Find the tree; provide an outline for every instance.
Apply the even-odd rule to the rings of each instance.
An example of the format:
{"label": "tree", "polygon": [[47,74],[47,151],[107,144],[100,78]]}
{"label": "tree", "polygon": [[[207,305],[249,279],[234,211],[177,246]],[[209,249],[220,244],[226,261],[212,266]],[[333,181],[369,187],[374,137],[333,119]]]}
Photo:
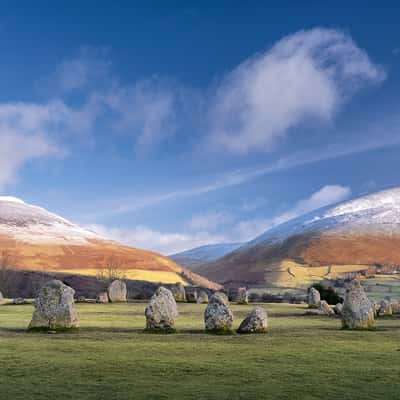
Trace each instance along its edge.
{"label": "tree", "polygon": [[122,268],[124,263],[120,260],[112,256],[105,259],[103,268],[99,272],[97,278],[102,281],[108,286],[112,281],[119,279],[125,279],[126,277]]}

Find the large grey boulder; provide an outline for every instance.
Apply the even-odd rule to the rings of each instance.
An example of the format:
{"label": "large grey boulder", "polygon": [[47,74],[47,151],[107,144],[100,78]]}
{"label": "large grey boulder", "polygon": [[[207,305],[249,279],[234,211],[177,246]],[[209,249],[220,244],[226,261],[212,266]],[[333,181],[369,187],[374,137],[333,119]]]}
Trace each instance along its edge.
{"label": "large grey boulder", "polygon": [[391,302],[390,302],[387,300],[382,300],[379,306],[378,311],[378,316],[391,316],[393,315],[392,306]]}
{"label": "large grey boulder", "polygon": [[151,298],[150,301],[145,310],[146,322],[146,330],[153,331],[158,331],[171,332],[175,331],[175,321],[178,316],[178,311],[175,299],[171,291],[163,287],[159,287]]}
{"label": "large grey boulder", "polygon": [[239,333],[266,333],[268,324],[267,314],[264,309],[260,307],[255,307],[252,311],[241,323],[237,331]]}
{"label": "large grey boulder", "polygon": [[44,285],[40,290],[35,302],[35,310],[28,329],[62,330],[80,327],[74,301],[75,290],[58,280],[51,280]]}
{"label": "large grey boulder", "polygon": [[186,302],[186,294],[184,285],[180,282],[177,282],[177,283],[171,286],[171,292],[173,293],[174,297],[177,302]]}
{"label": "large grey boulder", "polygon": [[248,304],[248,292],[246,287],[240,287],[238,288],[237,297],[237,303],[240,304]]}
{"label": "large grey boulder", "polygon": [[311,287],[309,288],[308,297],[308,304],[310,308],[318,308],[320,300],[320,294],[318,290],[313,287]]}
{"label": "large grey boulder", "polygon": [[109,302],[108,293],[106,292],[101,292],[97,295],[96,300],[96,302],[99,303],[104,304]]}
{"label": "large grey boulder", "polygon": [[204,304],[208,303],[209,300],[207,292],[203,290],[202,290],[198,292],[197,303],[200,304]]}
{"label": "large grey boulder", "polygon": [[127,300],[127,289],[126,285],[123,281],[119,280],[114,280],[109,286],[107,290],[109,301],[114,303],[115,302],[126,302]]}
{"label": "large grey boulder", "polygon": [[371,329],[375,326],[374,313],[374,309],[373,305],[365,293],[363,288],[358,280],[353,280],[350,284],[346,291],[345,299],[343,304],[342,315],[342,324],[343,328],[352,329]]}
{"label": "large grey boulder", "polygon": [[331,316],[335,315],[335,313],[331,307],[328,304],[325,300],[321,300],[319,303],[318,308],[324,315]]}
{"label": "large grey boulder", "polygon": [[233,314],[230,308],[229,300],[225,294],[220,292],[217,292],[212,295],[210,299],[204,315],[205,321],[205,328],[207,332],[224,333],[230,333],[232,329],[233,318]]}

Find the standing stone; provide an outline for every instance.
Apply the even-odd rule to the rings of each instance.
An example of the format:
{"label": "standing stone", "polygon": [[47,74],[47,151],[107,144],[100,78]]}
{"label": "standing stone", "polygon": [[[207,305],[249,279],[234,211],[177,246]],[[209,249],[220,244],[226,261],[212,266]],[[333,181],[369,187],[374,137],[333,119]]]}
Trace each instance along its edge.
{"label": "standing stone", "polygon": [[220,292],[216,292],[218,293],[213,294],[210,299],[204,315],[205,321],[205,328],[207,332],[224,333],[230,333],[232,328],[233,318],[233,314],[230,308],[229,302],[227,296]]}
{"label": "standing stone", "polygon": [[175,299],[171,291],[163,287],[159,287],[151,298],[149,303],[145,310],[146,322],[146,330],[154,331],[175,332],[175,320],[178,316],[178,311]]}
{"label": "standing stone", "polygon": [[1,291],[0,294],[0,304],[3,304],[5,302],[4,297]]}
{"label": "standing stone", "polygon": [[202,290],[198,293],[197,302],[199,304],[205,304],[209,301],[207,292],[203,290]]}
{"label": "standing stone", "polygon": [[335,315],[335,313],[325,300],[323,300],[319,302],[319,304],[318,308],[324,315],[331,316]]}
{"label": "standing stone", "polygon": [[255,307],[252,311],[242,322],[239,327],[237,333],[265,333],[267,330],[267,314],[264,309],[260,307]]}
{"label": "standing stone", "polygon": [[392,301],[391,305],[392,309],[392,313],[395,314],[400,314],[400,302],[398,301]]}
{"label": "standing stone", "polygon": [[387,300],[382,300],[379,307],[378,312],[378,316],[391,316],[393,315],[391,303]]}
{"label": "standing stone", "polygon": [[109,302],[108,295],[108,293],[106,292],[102,292],[98,294],[96,300],[97,303],[101,303],[104,304]]}
{"label": "standing stone", "polygon": [[177,283],[171,286],[171,292],[173,293],[174,297],[177,302],[186,302],[186,294],[184,285],[180,282],[177,282]]}
{"label": "standing stone", "polygon": [[108,297],[110,302],[126,302],[127,300],[127,290],[126,285],[123,281],[119,280],[114,280],[109,286],[107,291],[108,293]]}
{"label": "standing stone", "polygon": [[372,305],[374,314],[374,318],[378,317],[378,312],[380,307],[376,301],[374,300],[370,300]]}
{"label": "standing stone", "polygon": [[358,280],[353,280],[348,288],[347,288],[342,311],[342,324],[343,328],[352,329],[369,329],[373,328],[375,324],[374,317],[374,309],[372,304],[365,293],[363,288]]}
{"label": "standing stone", "polygon": [[342,314],[343,304],[341,303],[337,303],[333,308],[333,309],[335,313],[335,314],[340,316]]}
{"label": "standing stone", "polygon": [[51,280],[41,288],[35,302],[35,310],[28,329],[43,329],[52,330],[76,328],[79,327],[79,323],[74,302],[74,297],[75,291],[70,287],[57,280]]}
{"label": "standing stone", "polygon": [[197,294],[197,289],[192,287],[193,288],[188,288],[186,291],[186,297],[188,302],[192,303],[196,303],[197,302],[198,292]]}
{"label": "standing stone", "polygon": [[311,287],[310,289],[309,287],[308,298],[308,302],[309,308],[318,308],[320,300],[320,294],[318,290],[313,287]]}
{"label": "standing stone", "polygon": [[237,298],[237,303],[240,304],[248,304],[248,292],[246,288],[247,287],[241,287],[238,289]]}

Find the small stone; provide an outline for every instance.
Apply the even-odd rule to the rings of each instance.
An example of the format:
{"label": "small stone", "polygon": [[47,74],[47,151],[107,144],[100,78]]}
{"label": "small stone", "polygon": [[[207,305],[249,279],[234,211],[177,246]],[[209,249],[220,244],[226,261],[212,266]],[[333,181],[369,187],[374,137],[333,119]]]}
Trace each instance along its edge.
{"label": "small stone", "polygon": [[227,296],[223,293],[217,292],[212,295],[210,299],[204,315],[205,321],[205,328],[207,332],[222,333],[231,333],[233,320],[233,314],[230,308],[229,302]]}
{"label": "small stone", "polygon": [[35,302],[35,309],[29,329],[61,330],[80,327],[74,302],[74,297],[75,291],[70,287],[58,280],[52,280],[45,284],[40,290]]}
{"label": "small stone", "polygon": [[378,312],[378,316],[391,316],[393,315],[391,303],[387,300],[382,300],[379,306]]}
{"label": "small stone", "polygon": [[345,299],[343,304],[342,315],[342,326],[346,329],[373,329],[375,324],[374,315],[374,309],[372,304],[365,293],[363,288],[358,280],[353,280],[350,284],[346,291]]}
{"label": "small stone", "polygon": [[86,298],[83,296],[78,296],[76,302],[79,303],[84,303],[86,302]]}
{"label": "small stone", "polygon": [[197,294],[197,289],[192,287],[188,287],[186,291],[186,297],[188,302],[191,303],[195,303],[197,302],[198,292]]}
{"label": "small stone", "polygon": [[150,300],[148,305],[145,310],[146,322],[146,330],[150,331],[169,332],[175,332],[175,320],[178,316],[178,311],[175,299],[171,291],[163,287],[159,287]]}
{"label": "small stone", "polygon": [[204,304],[208,303],[209,300],[207,292],[203,290],[202,290],[198,293],[197,302],[199,304]]}
{"label": "small stone", "polygon": [[97,295],[96,300],[97,303],[101,303],[104,304],[109,302],[108,293],[106,292],[102,292]]}
{"label": "small stone", "polygon": [[176,301],[177,302],[186,302],[186,294],[184,285],[180,282],[177,282],[177,283],[171,286],[171,291],[173,294]]}
{"label": "small stone", "polygon": [[337,303],[333,308],[333,312],[334,310],[335,314],[340,316],[342,313],[343,305],[342,303]]}
{"label": "small stone", "polygon": [[238,329],[238,333],[265,333],[267,330],[268,321],[266,312],[262,307],[257,307],[252,310],[252,312],[243,320]]}
{"label": "small stone", "polygon": [[328,304],[325,300],[323,300],[319,302],[319,304],[318,308],[324,315],[331,316],[335,315],[335,313],[331,307]]}
{"label": "small stone", "polygon": [[240,304],[248,304],[248,292],[246,288],[247,287],[241,287],[238,289],[237,298],[237,303]]}
{"label": "small stone", "polygon": [[308,304],[310,308],[318,308],[320,300],[320,294],[318,290],[313,287],[311,287],[309,288],[308,297]]}
{"label": "small stone", "polygon": [[4,297],[1,291],[0,294],[0,305],[4,303],[5,301]]}
{"label": "small stone", "polygon": [[12,304],[15,305],[22,305],[27,303],[25,299],[20,297],[14,299],[13,300]]}
{"label": "small stone", "polygon": [[123,281],[119,280],[114,280],[109,286],[107,291],[108,293],[108,297],[110,302],[126,302],[127,300],[127,289],[126,285]]}

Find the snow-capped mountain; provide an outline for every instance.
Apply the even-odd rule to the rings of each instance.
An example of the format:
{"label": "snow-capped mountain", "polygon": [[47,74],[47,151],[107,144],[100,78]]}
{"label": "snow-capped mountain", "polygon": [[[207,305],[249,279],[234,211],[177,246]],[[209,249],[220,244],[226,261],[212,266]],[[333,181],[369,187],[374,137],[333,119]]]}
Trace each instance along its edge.
{"label": "snow-capped mountain", "polygon": [[244,244],[242,243],[224,243],[220,244],[205,245],[178,253],[169,256],[171,259],[187,268],[191,269],[205,262],[214,260],[219,258],[235,250]]}
{"label": "snow-capped mountain", "polygon": [[167,258],[156,253],[127,246],[105,238],[90,230],[81,227],[63,218],[40,207],[34,206],[14,197],[2,196],[0,200],[0,265],[19,269],[87,275],[98,275],[100,271],[107,269],[111,259],[114,267],[119,269],[121,274],[130,279],[168,283],[174,283],[179,281],[183,283],[192,283],[212,288],[219,288],[215,284],[184,268]]}
{"label": "snow-capped mountain", "polygon": [[199,266],[196,271],[221,282],[250,280],[260,282],[268,281],[272,271],[276,272],[272,280],[281,279],[283,273],[295,276],[294,269],[302,267],[309,269],[300,273],[315,274],[318,268],[326,267],[330,271],[320,270],[318,274],[333,276],[332,271],[341,271],[345,274],[349,272],[345,266],[351,266],[350,270],[365,270],[380,267],[395,270],[400,267],[400,187],[371,194],[320,209],[277,226],[273,228],[236,250],[217,260]]}

